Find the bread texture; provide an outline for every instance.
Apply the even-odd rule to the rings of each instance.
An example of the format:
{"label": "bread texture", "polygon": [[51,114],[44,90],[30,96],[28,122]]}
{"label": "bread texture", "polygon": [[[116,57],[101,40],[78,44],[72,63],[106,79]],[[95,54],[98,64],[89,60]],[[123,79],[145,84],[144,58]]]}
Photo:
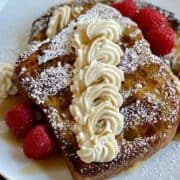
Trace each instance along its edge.
{"label": "bread texture", "polygon": [[[152,54],[148,43],[144,38],[139,28],[129,19],[121,16],[119,12],[109,6],[102,4],[96,4],[91,7],[81,15],[74,22],[74,20],[51,40],[49,39],[31,44],[28,50],[20,56],[16,63],[16,72],[20,86],[27,95],[42,111],[47,119],[47,121],[53,130],[59,146],[59,150],[61,150],[65,157],[74,179],[82,180],[83,179],[102,179],[119,173],[137,162],[147,158],[169,143],[174,136],[178,127],[180,110],[179,109],[179,93],[177,89],[177,80],[171,72],[170,68],[158,57]],[[113,19],[119,18],[119,23],[123,30],[122,37],[118,43],[125,52],[118,67],[121,70],[125,72],[125,79],[120,90],[124,100],[123,106],[119,110],[124,116],[124,127],[122,132],[116,138],[118,142],[120,152],[116,158],[109,162],[101,163],[92,163],[88,164],[81,161],[77,154],[78,146],[73,129],[75,122],[70,112],[69,107],[72,101],[72,95],[70,90],[70,86],[72,82],[73,71],[73,67],[76,57],[74,50],[71,46],[70,39],[77,21],[85,21],[92,17],[97,18],[108,19],[112,17]]]}

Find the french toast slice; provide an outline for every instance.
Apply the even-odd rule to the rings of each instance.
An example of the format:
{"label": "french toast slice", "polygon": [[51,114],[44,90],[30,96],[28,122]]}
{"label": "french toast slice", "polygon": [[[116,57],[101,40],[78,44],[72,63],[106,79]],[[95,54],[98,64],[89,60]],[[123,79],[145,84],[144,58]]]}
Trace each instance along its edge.
{"label": "french toast slice", "polygon": [[[179,95],[176,88],[175,79],[170,70],[160,59],[151,53],[149,45],[136,25],[130,20],[121,16],[116,10],[108,6],[101,4],[97,4],[84,14],[79,17],[76,21],[72,21],[68,27],[63,29],[54,39],[31,45],[30,49],[20,57],[16,64],[16,72],[20,85],[24,91],[35,104],[41,108],[45,115],[54,132],[60,148],[66,158],[69,167],[73,175],[74,179],[103,179],[107,177],[118,173],[137,162],[148,157],[164,146],[173,138],[178,126],[179,120]],[[124,128],[121,134],[116,137],[120,148],[120,152],[114,160],[104,163],[93,163],[87,164],[81,161],[76,153],[78,147],[73,129],[75,122],[71,114],[69,109],[72,99],[72,95],[69,88],[72,82],[72,75],[73,66],[76,56],[70,42],[77,21],[82,22],[92,18],[97,19],[117,19],[123,31],[122,37],[119,43],[123,49],[124,54],[118,67],[125,72],[125,79],[119,92],[123,95],[124,102],[120,111],[124,116]]]}

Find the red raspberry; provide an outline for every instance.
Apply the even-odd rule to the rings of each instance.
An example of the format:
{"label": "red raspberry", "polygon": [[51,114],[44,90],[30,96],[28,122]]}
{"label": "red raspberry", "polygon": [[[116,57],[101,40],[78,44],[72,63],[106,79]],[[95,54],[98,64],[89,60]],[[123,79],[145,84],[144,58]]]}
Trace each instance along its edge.
{"label": "red raspberry", "polygon": [[113,7],[121,12],[123,16],[127,16],[128,17],[133,18],[134,14],[135,15],[137,8],[137,7],[134,1],[132,0],[124,0],[124,1],[120,3],[116,3],[112,4],[112,8]]}
{"label": "red raspberry", "polygon": [[25,137],[29,130],[33,127],[35,119],[35,116],[33,111],[30,105],[26,103],[22,103],[20,104],[19,104],[15,107],[8,111],[5,118],[7,124],[11,131],[16,137],[21,138]]}
{"label": "red raspberry", "polygon": [[158,11],[149,7],[146,7],[140,10],[139,11],[134,17],[134,19],[138,25],[142,30],[145,33],[149,31],[150,30],[155,28],[166,24],[167,22],[167,20],[165,16],[163,15]]}
{"label": "red raspberry", "polygon": [[33,159],[37,160],[44,159],[48,157],[54,152],[55,148],[55,144],[53,140],[48,133],[46,127],[43,125],[38,125],[33,129],[31,130],[25,139],[23,146],[23,150],[25,155],[30,158]]}
{"label": "red raspberry", "polygon": [[156,54],[159,55],[165,55],[171,52],[175,45],[175,33],[172,28],[168,27],[162,27],[161,25],[161,27],[154,29],[153,29],[146,34],[146,38],[149,42],[151,46],[152,51]]}

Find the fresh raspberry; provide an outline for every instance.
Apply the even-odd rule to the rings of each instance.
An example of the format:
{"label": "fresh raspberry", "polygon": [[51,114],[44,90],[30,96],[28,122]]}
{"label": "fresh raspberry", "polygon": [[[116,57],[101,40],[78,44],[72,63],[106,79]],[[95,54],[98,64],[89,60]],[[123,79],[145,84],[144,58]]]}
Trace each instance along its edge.
{"label": "fresh raspberry", "polygon": [[146,38],[149,42],[151,46],[152,51],[156,54],[159,55],[165,55],[171,52],[175,45],[175,33],[172,28],[168,27],[162,27],[161,25],[161,27],[154,29],[153,29],[146,34]]}
{"label": "fresh raspberry", "polygon": [[134,1],[132,0],[125,0],[122,2],[112,4],[112,8],[113,7],[121,12],[123,16],[127,16],[128,17],[133,18],[134,14],[135,15],[137,8],[137,7]]}
{"label": "fresh raspberry", "polygon": [[24,154],[28,157],[32,159],[38,160],[47,158],[48,157],[54,152],[55,148],[55,144],[53,140],[50,136],[47,131],[47,128],[43,125],[38,125],[33,129],[31,130],[25,139],[23,146]]}
{"label": "fresh raspberry", "polygon": [[11,131],[16,137],[21,138],[25,137],[26,135],[29,131],[33,127],[35,119],[34,113],[30,105],[26,103],[22,103],[20,104],[19,104],[15,107],[8,111],[5,118],[7,124]]}
{"label": "fresh raspberry", "polygon": [[134,19],[143,32],[146,33],[150,30],[163,25],[167,24],[167,20],[165,16],[163,15],[158,11],[154,9],[149,7],[147,7],[140,9],[139,12],[138,11],[134,17]]}

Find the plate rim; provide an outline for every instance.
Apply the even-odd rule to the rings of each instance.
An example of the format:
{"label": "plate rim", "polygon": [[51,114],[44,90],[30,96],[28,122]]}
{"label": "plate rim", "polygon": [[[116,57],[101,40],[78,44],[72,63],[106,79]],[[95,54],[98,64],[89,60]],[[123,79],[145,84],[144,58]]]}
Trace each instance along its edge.
{"label": "plate rim", "polygon": [[[0,180],[3,178],[4,178],[5,180],[9,178],[1,171],[0,172]],[[8,2],[9,4],[9,0],[3,0],[5,1],[3,6],[2,7],[1,9],[0,7],[0,14],[1,12],[6,6]],[[174,13],[175,16],[179,21],[180,19],[176,13],[168,10],[170,12]],[[155,4],[151,2],[149,2],[152,4]]]}

